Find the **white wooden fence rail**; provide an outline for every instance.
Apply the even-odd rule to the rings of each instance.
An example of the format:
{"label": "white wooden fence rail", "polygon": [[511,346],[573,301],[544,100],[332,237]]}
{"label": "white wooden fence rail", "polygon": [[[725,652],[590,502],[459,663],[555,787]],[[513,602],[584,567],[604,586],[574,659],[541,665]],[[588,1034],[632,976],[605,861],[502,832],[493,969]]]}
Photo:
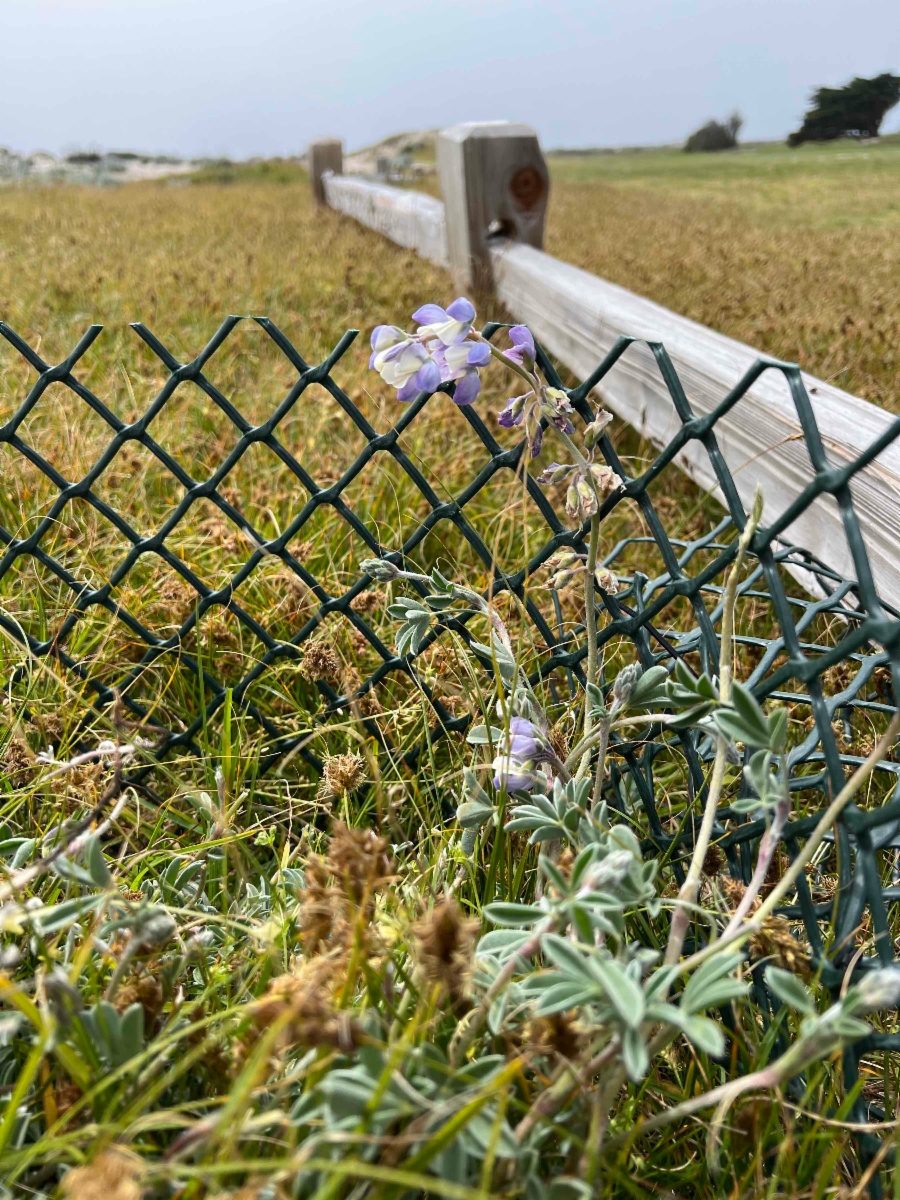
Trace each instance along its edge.
{"label": "white wooden fence rail", "polygon": [[[549,353],[581,379],[590,374],[621,334],[664,343],[696,415],[705,415],[722,400],[761,355],[750,347],[696,323],[642,297],[523,244],[502,239],[490,244],[496,297],[514,318],[527,324]],[[717,441],[747,507],[759,482],[766,498],[764,524],[771,524],[814,477],[787,383],[779,372],[767,371],[715,428]],[[424,194],[339,175],[326,175],[323,181],[328,204],[439,265],[447,264],[447,234],[443,202]],[[877,585],[884,600],[900,606],[900,445],[894,443],[854,477],[851,488]],[[644,344],[630,347],[600,386],[603,403],[659,447],[668,443],[681,424],[652,352]],[[834,467],[849,463],[890,426],[895,417],[874,405],[812,377],[804,376],[827,452]],[[785,539],[808,550],[845,577],[856,578],[835,500],[823,495],[785,531]],[[703,444],[690,442],[677,461],[703,489],[716,492],[716,481]],[[398,319],[396,314],[376,314],[380,320]]]}
{"label": "white wooden fence rail", "polygon": [[447,266],[447,237],[443,202],[424,193],[392,187],[356,177],[326,173],[321,179],[328,205],[382,234],[401,246],[414,250],[421,256],[441,266]]}

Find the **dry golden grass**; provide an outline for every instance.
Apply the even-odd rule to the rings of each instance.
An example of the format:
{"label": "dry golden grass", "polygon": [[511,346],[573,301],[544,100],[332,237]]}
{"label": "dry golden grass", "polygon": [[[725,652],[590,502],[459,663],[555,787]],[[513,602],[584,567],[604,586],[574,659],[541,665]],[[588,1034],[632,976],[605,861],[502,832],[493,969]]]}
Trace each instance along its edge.
{"label": "dry golden grass", "polygon": [[663,150],[552,159],[553,189],[547,240],[547,251],[777,357],[798,362],[807,370],[877,404],[900,412],[900,303],[896,283],[900,266],[900,145],[890,142],[863,148],[846,143],[790,151],[780,146],[751,147],[736,154],[692,155]]}

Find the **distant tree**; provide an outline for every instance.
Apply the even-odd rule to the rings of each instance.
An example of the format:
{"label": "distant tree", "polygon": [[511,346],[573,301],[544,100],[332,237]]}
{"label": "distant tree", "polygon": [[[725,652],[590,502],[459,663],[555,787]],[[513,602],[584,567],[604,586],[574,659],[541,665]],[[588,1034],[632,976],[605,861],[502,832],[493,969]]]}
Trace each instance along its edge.
{"label": "distant tree", "polygon": [[736,148],[738,135],[743,123],[743,119],[739,112],[735,111],[724,123],[714,120],[708,122],[689,137],[684,148],[686,152],[708,152]]}
{"label": "distant tree", "polygon": [[819,88],[812,95],[812,107],[807,113],[800,129],[791,134],[788,139],[788,145],[797,146],[806,141],[832,140],[842,136],[877,137],[884,116],[900,99],[900,76],[886,73],[870,79],[856,77],[848,84],[839,88]]}

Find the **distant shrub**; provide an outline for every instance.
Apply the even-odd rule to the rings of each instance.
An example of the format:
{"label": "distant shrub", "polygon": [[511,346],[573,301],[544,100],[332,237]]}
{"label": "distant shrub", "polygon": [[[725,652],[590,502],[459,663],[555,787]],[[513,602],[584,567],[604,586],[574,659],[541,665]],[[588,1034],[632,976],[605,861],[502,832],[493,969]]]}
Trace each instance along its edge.
{"label": "distant shrub", "polygon": [[870,79],[855,77],[849,84],[839,88],[819,88],[812,95],[813,106],[807,113],[800,129],[792,133],[788,139],[789,146],[797,146],[806,141],[833,140],[842,136],[872,137],[877,136],[885,114],[900,101],[900,76],[886,73]]}
{"label": "distant shrub", "polygon": [[686,152],[710,152],[735,148],[738,143],[738,134],[743,123],[743,119],[738,112],[734,112],[725,123],[714,120],[710,120],[688,138],[684,148]]}

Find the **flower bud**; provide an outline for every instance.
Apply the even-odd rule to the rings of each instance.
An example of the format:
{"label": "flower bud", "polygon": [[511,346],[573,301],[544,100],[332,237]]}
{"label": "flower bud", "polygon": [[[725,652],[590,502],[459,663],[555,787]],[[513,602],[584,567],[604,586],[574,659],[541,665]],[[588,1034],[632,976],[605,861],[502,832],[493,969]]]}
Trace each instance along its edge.
{"label": "flower bud", "polygon": [[585,446],[589,449],[593,448],[601,438],[604,431],[612,419],[612,414],[605,410],[600,409],[592,422],[585,427],[584,440]]}
{"label": "flower bud", "polygon": [[569,585],[575,577],[578,572],[570,569],[556,571],[549,579],[549,585],[552,590],[560,591]]}
{"label": "flower bud", "polygon": [[574,484],[570,484],[567,490],[566,505],[566,513],[573,517],[577,517],[579,510],[579,499],[577,489]]}
{"label": "flower bud", "polygon": [[537,482],[542,485],[557,484],[563,481],[573,468],[567,464],[551,463],[537,477]]}
{"label": "flower bud", "polygon": [[856,987],[858,1006],[854,1005],[854,1011],[865,1012],[884,1009],[893,1009],[900,1006],[900,967],[893,966],[868,972]]}
{"label": "flower bud", "polygon": [[554,569],[566,569],[571,567],[582,560],[583,556],[571,549],[567,549],[551,557],[548,561],[548,566]]}
{"label": "flower bud", "polygon": [[615,595],[620,590],[619,583],[616,576],[606,566],[598,565],[595,570],[595,578],[599,587],[608,594]]}
{"label": "flower bud", "polygon": [[360,563],[360,569],[374,579],[381,582],[391,582],[400,576],[401,572],[394,564],[385,559],[369,559]]}
{"label": "flower bud", "polygon": [[631,697],[643,672],[642,668],[639,663],[632,663],[623,668],[616,677],[612,687],[612,694],[614,699],[620,706],[627,704]]}
{"label": "flower bud", "polygon": [[595,463],[590,465],[590,472],[599,491],[606,492],[610,492],[623,485],[621,478],[606,464],[601,464]]}
{"label": "flower bud", "polygon": [[579,478],[576,483],[577,492],[580,503],[581,516],[586,517],[592,515],[597,511],[597,498],[592,487],[584,478]]}

